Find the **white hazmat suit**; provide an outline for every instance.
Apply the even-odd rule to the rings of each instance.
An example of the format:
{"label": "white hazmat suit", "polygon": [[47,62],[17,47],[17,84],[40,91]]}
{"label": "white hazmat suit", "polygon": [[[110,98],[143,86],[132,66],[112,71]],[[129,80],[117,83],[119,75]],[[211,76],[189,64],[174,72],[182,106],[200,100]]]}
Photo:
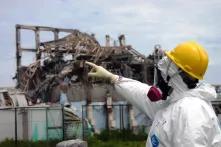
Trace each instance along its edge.
{"label": "white hazmat suit", "polygon": [[116,91],[124,98],[147,115],[153,120],[154,120],[147,139],[146,147],[221,147],[221,131],[218,120],[210,102],[211,100],[216,99],[216,93],[214,88],[208,84],[203,83],[199,84],[196,88],[192,89],[188,89],[186,84],[183,81],[181,77],[178,73],[178,68],[173,62],[169,65],[171,59],[165,57],[158,62],[158,67],[161,72],[163,78],[167,78],[167,74],[171,77],[168,84],[170,86],[173,88],[173,92],[167,98],[165,101],[151,102],[147,96],[147,94],[151,86],[145,84],[138,81],[126,78],[120,77],[118,79],[114,84]]}

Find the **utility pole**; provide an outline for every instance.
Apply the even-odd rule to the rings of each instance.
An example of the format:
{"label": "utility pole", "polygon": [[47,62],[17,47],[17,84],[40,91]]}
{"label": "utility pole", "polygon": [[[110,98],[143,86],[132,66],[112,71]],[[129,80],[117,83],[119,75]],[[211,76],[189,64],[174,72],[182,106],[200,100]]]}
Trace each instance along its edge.
{"label": "utility pole", "polygon": [[158,62],[160,59],[159,51],[161,50],[161,45],[160,44],[156,44],[154,47],[154,54],[153,52],[154,60],[154,85],[156,85],[158,81],[157,76],[157,66]]}

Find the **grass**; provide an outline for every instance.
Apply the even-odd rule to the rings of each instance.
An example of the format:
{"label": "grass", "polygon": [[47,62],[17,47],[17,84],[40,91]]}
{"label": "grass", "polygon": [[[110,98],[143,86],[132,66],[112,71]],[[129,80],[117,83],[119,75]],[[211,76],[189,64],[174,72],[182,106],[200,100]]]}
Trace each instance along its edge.
{"label": "grass", "polygon": [[91,147],[145,147],[145,142],[147,141],[131,141],[115,140],[111,140],[105,141],[99,140],[96,138],[90,138],[88,141],[88,146]]}
{"label": "grass", "polygon": [[[140,132],[136,134],[129,130],[122,130],[124,131],[115,130],[111,131],[105,130],[100,133],[101,134],[96,134],[93,136],[88,138],[87,143],[88,141],[88,147],[145,147],[145,144],[147,136],[144,132]],[[60,142],[59,140],[55,140],[53,141],[36,141],[38,142],[30,141],[18,141],[17,143],[17,147],[55,147],[58,142]],[[0,143],[0,147],[16,147],[15,145],[15,141],[11,139],[7,139]]]}
{"label": "grass", "polygon": [[105,130],[100,133],[101,134],[96,134],[88,139],[88,143],[89,147],[126,147],[145,147],[145,144],[147,136],[145,133],[141,132],[137,133],[139,134],[134,134],[132,131],[128,130],[118,131],[120,130],[107,131],[109,130]]}
{"label": "grass", "polygon": [[[21,141],[17,141],[17,147],[55,147],[58,142],[59,142],[58,140],[48,141],[49,142],[45,141],[38,141],[36,142],[32,141],[27,141],[23,140]],[[4,140],[4,141],[0,143],[0,147],[16,147],[15,141],[11,139],[8,139]]]}

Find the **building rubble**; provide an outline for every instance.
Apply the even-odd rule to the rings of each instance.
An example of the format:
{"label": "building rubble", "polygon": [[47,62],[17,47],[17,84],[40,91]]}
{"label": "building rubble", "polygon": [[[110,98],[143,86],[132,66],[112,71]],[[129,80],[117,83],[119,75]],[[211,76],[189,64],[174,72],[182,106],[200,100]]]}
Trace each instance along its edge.
{"label": "building rubble", "polygon": [[[125,45],[125,38],[123,34],[119,38],[119,46],[110,46],[110,38],[107,34],[106,39],[106,46],[101,46],[98,42],[93,35],[89,35],[81,32],[77,30],[73,30],[70,35],[60,39],[54,41],[44,42],[40,43],[39,48],[36,49],[36,55],[37,59],[33,63],[28,66],[22,66],[18,65],[16,78],[18,82],[18,86],[22,91],[26,93],[27,97],[34,102],[39,98],[43,99],[43,101],[52,101],[54,102],[58,100],[58,95],[53,96],[53,90],[59,85],[61,89],[68,90],[72,85],[81,84],[87,87],[91,86],[92,82],[88,80],[87,74],[89,70],[84,64],[85,60],[90,61],[103,66],[114,73],[127,77],[139,80],[139,81],[153,83],[153,74],[151,75],[153,67],[153,63],[152,60],[148,59],[143,55],[138,52],[129,45]],[[80,99],[73,97],[69,99],[74,101]],[[100,81],[92,81],[96,83]],[[80,97],[82,98],[86,96]]]}

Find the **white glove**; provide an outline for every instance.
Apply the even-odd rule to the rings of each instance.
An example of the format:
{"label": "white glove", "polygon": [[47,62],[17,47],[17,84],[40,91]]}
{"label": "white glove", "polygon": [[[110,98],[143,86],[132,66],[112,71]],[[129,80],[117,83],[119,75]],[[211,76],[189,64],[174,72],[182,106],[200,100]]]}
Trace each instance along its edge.
{"label": "white glove", "polygon": [[104,68],[101,66],[99,66],[93,63],[89,62],[85,62],[86,64],[92,67],[92,69],[88,74],[89,77],[93,77],[102,79],[107,80],[108,80],[112,83],[115,83],[117,80],[119,76],[115,75],[108,71]]}

